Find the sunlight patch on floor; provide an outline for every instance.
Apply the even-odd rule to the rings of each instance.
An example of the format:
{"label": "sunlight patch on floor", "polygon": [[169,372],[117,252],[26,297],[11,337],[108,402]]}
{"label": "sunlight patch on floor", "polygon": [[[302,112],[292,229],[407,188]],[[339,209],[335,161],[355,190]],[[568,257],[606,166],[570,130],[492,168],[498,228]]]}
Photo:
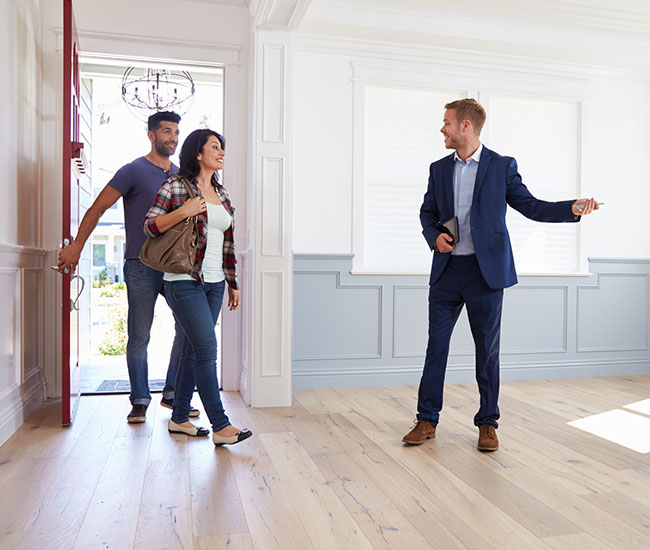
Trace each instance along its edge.
{"label": "sunlight patch on floor", "polygon": [[[607,440],[644,454],[650,452],[650,418],[618,409],[569,422],[567,423],[572,426]],[[631,404],[626,408],[632,408]],[[643,401],[638,403],[647,403]]]}
{"label": "sunlight patch on floor", "polygon": [[625,409],[629,409],[650,416],[650,398],[642,401],[637,402],[624,406]]}

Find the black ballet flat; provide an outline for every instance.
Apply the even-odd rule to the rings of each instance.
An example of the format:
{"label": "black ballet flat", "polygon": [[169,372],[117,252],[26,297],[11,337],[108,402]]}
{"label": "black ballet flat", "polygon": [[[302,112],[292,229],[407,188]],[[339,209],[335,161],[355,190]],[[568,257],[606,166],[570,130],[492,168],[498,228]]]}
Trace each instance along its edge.
{"label": "black ballet flat", "polygon": [[213,432],[212,438],[215,446],[229,445],[238,443],[247,439],[253,435],[251,431],[247,429],[244,429],[234,435],[228,437],[220,436]]}
{"label": "black ballet flat", "polygon": [[209,435],[210,431],[206,428],[193,426],[194,427],[185,427],[180,425],[176,423],[170,419],[168,422],[168,429],[169,433],[182,433],[190,436],[197,437],[205,437]]}

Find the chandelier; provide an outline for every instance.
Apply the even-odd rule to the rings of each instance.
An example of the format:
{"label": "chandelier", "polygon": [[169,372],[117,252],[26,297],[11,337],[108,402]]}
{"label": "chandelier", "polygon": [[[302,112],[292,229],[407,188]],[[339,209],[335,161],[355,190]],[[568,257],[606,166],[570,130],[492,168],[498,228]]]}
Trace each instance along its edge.
{"label": "chandelier", "polygon": [[146,69],[130,67],[125,70],[122,81],[122,98],[131,112],[141,120],[146,121],[151,114],[160,111],[173,111],[180,115],[185,114],[190,108],[193,102],[195,91],[193,79],[188,72],[165,69]]}

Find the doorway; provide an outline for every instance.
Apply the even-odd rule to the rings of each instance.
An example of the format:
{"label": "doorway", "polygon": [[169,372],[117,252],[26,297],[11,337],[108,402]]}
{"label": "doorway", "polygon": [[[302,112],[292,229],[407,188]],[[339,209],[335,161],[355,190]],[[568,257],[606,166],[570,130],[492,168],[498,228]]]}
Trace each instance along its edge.
{"label": "doorway", "polygon": [[[195,93],[187,112],[181,113],[179,145],[171,160],[177,166],[181,146],[185,137],[196,128],[207,127],[223,133],[223,113],[224,93],[222,68],[190,67],[155,62],[123,63],[118,60],[81,59],[80,74],[87,100],[82,110],[90,145],[86,153],[89,158],[92,194],[88,198],[89,206],[120,167],[149,152],[150,144],[146,135],[146,116],[137,118],[122,99],[122,79],[126,70],[132,66],[160,69],[188,71],[193,81]],[[126,317],[127,313],[126,288],[122,271],[125,246],[124,217],[122,199],[105,212],[85,248],[88,291],[80,304],[80,358],[81,392],[85,394],[108,393],[130,393],[125,355],[127,335]],[[148,350],[149,384],[151,392],[162,391],[164,384],[174,332],[173,315],[161,296],[157,302]],[[218,365],[218,379],[222,381],[221,350],[219,345]],[[221,324],[219,320],[216,331],[221,332]]]}

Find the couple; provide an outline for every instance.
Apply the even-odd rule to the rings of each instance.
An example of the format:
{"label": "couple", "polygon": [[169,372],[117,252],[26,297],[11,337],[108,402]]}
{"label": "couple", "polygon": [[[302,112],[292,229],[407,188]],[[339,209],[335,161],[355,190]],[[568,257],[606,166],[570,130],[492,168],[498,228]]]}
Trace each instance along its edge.
{"label": "couple", "polygon": [[[240,300],[235,274],[233,209],[224,188],[220,185],[215,171],[223,168],[225,141],[217,132],[202,129],[191,132],[181,151],[180,174],[190,182],[197,196],[190,201],[179,178],[179,170],[168,158],[175,152],[178,142],[180,116],[172,112],[159,112],[149,117],[147,134],[151,144],[150,153],[121,168],[100,194],[84,216],[75,241],[59,253],[59,271],[77,264],[84,244],[96,226],[102,214],[120,198],[124,198],[126,236],[125,273],[129,309],[127,359],[131,390],[132,409],[126,420],[131,423],[144,422],[151,398],[148,386],[147,349],[156,299],[159,293],[165,296],[175,316],[176,331],[161,405],[174,410],[168,425],[170,433],[184,433],[194,436],[207,436],[209,431],[191,424],[188,418],[200,416],[198,410],[189,406],[195,384],[212,425],[214,445],[239,443],[253,434],[248,430],[241,430],[232,426],[222,406],[216,374],[217,343],[214,328],[222,303],[226,282],[228,286],[228,305],[231,310],[239,308]],[[142,226],[146,213],[145,232],[150,236],[158,235],[186,216],[196,216],[200,235],[194,270],[188,275],[163,274],[141,263],[138,256],[146,237]]]}

